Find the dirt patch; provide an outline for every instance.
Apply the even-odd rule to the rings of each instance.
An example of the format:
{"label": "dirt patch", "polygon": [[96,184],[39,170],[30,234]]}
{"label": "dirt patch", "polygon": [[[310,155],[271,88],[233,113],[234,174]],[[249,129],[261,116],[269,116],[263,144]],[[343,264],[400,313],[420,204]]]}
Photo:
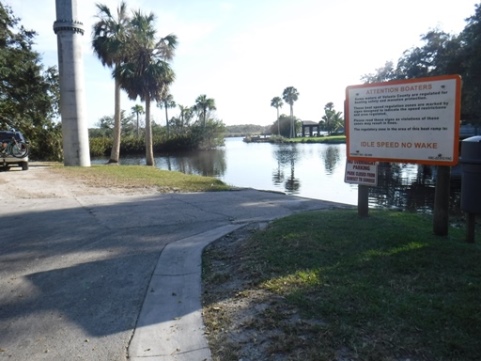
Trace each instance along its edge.
{"label": "dirt patch", "polygon": [[[310,347],[325,323],[319,320],[303,319],[296,308],[289,305],[283,297],[267,291],[258,280],[263,278],[256,266],[250,262],[250,255],[256,250],[247,241],[254,231],[264,228],[266,224],[252,224],[218,240],[206,248],[203,259],[203,311],[207,334],[214,361],[295,360],[319,360],[319,355]],[[339,354],[335,361],[348,360]]]}
{"label": "dirt patch", "polygon": [[132,194],[148,194],[159,193],[156,189],[139,187],[135,188],[113,187],[107,187],[100,184],[93,184],[78,177],[70,177],[63,173],[56,170],[54,166],[47,162],[30,162],[28,171],[23,171],[19,168],[12,168],[7,171],[0,171],[0,186],[2,189],[0,196],[1,200],[44,198],[64,198],[93,195]]}

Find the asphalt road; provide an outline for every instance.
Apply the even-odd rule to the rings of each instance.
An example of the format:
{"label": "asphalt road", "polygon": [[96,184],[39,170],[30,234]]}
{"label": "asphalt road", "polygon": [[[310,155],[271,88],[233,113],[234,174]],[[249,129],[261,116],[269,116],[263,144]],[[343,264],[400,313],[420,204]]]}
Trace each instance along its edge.
{"label": "asphalt road", "polygon": [[[129,348],[154,271],[166,245],[202,234],[211,230],[228,225],[270,221],[296,212],[342,206],[326,202],[246,189],[228,192],[179,194],[97,194],[80,196],[68,193],[62,197],[28,198],[4,198],[0,210],[0,360],[127,360]],[[4,181],[14,185],[16,173],[11,171],[7,176],[0,172],[0,186]]]}

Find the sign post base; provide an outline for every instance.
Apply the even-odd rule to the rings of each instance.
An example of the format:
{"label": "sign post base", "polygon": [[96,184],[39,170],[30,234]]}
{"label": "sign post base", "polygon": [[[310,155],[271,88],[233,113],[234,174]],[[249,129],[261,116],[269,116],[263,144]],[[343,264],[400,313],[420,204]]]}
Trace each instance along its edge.
{"label": "sign post base", "polygon": [[449,204],[450,182],[450,167],[446,166],[437,166],[437,173],[434,205],[433,214],[433,231],[435,235],[440,236],[448,236],[449,220]]}
{"label": "sign post base", "polygon": [[368,191],[369,187],[364,185],[359,185],[358,188],[358,216],[361,217],[368,217],[369,210],[368,203]]}

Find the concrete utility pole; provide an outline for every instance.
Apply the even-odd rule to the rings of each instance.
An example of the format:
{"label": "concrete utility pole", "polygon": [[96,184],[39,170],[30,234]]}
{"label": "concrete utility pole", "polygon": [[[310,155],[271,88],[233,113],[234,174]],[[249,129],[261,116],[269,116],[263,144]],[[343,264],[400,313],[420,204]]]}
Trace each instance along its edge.
{"label": "concrete utility pole", "polygon": [[62,124],[64,159],[64,166],[79,166],[90,167],[90,161],[88,128],[84,118],[84,85],[81,37],[84,34],[83,23],[77,19],[77,0],[56,0],[56,20],[53,26],[54,31],[57,36],[58,48],[58,56],[60,83],[60,111],[62,120]]}

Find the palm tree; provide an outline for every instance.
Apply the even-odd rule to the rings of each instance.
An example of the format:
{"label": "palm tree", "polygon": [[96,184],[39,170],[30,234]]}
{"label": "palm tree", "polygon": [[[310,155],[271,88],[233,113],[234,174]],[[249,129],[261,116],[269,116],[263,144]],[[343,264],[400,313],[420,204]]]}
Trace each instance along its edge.
{"label": "palm tree", "polygon": [[[94,24],[92,44],[93,49],[104,66],[115,69],[125,60],[125,47],[127,40],[127,29],[129,25],[129,18],[127,14],[126,2],[122,1],[117,9],[117,18],[113,16],[109,8],[105,5],[97,4],[98,14],[98,22]],[[113,145],[110,158],[109,163],[118,163],[120,155],[121,127],[120,94],[120,85],[117,79],[115,79],[115,99]]]}
{"label": "palm tree", "polygon": [[298,93],[297,89],[291,86],[286,88],[285,88],[283,92],[283,100],[290,105],[290,116],[291,120],[290,135],[291,138],[296,136],[295,133],[296,133],[294,124],[293,107],[294,102],[298,100],[299,93]]}
{"label": "palm tree", "polygon": [[166,121],[167,133],[167,137],[169,140],[170,136],[169,127],[168,112],[168,108],[175,108],[176,104],[174,100],[173,101],[173,97],[167,90],[161,97],[160,101],[158,102],[158,106],[160,109],[164,108],[165,110]]}
{"label": "palm tree", "polygon": [[194,108],[199,114],[200,119],[201,117],[203,127],[205,128],[206,122],[207,111],[210,110],[216,110],[215,101],[215,100],[211,98],[206,98],[208,97],[205,94],[198,96],[195,102]]}
{"label": "palm tree", "polygon": [[183,127],[189,125],[189,123],[193,115],[193,111],[192,107],[185,106],[181,105],[178,105],[180,111],[180,115],[181,125]]}
{"label": "palm tree", "polygon": [[132,114],[135,114],[136,116],[136,125],[137,137],[139,137],[139,115],[141,114],[145,114],[144,109],[141,104],[137,104],[131,108],[132,112]]}
{"label": "palm tree", "polygon": [[121,110],[121,123],[122,135],[124,136],[128,136],[132,134],[135,127],[134,122],[134,118],[133,120],[132,114],[128,115],[127,114],[125,110]]}
{"label": "palm tree", "polygon": [[334,103],[330,102],[326,104],[324,108],[325,114],[322,118],[322,119],[325,123],[326,129],[328,133],[330,136],[332,132],[337,130],[343,126],[343,121],[342,114],[341,112],[337,112],[334,108]]}
{"label": "palm tree", "polygon": [[121,86],[127,93],[130,99],[134,100],[138,97],[145,102],[145,111],[146,117],[145,132],[146,154],[146,163],[149,167],[154,165],[152,134],[152,127],[150,115],[150,108],[152,100],[160,101],[162,94],[167,91],[168,87],[175,80],[175,75],[168,61],[172,59],[177,42],[177,37],[171,34],[157,41],[155,39],[156,32],[154,25],[155,16],[152,13],[145,15],[139,11],[135,12],[131,22],[131,33],[129,38],[128,61],[119,66],[114,75],[119,79]]}
{"label": "palm tree", "polygon": [[280,109],[283,105],[282,99],[279,97],[274,97],[271,101],[271,106],[276,108],[277,112],[277,118],[278,132],[278,136],[280,136],[280,132],[279,115],[279,107]]}

